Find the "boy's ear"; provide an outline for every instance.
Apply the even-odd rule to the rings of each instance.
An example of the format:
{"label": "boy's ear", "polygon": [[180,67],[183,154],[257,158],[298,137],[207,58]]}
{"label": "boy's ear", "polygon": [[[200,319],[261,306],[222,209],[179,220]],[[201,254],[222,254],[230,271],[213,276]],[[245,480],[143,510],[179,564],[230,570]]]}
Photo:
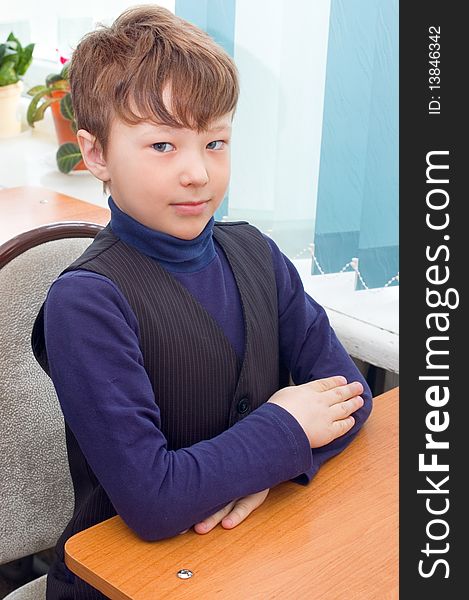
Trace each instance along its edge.
{"label": "boy's ear", "polygon": [[96,177],[104,182],[109,181],[110,177],[100,144],[96,140],[95,136],[91,135],[88,131],[81,129],[76,133],[83,160],[89,171]]}

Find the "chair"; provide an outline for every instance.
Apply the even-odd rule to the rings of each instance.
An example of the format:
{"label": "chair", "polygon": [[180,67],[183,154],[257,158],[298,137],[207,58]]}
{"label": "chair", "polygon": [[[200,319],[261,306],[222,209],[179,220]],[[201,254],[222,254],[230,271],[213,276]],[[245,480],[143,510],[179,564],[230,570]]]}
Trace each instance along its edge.
{"label": "chair", "polygon": [[[91,242],[103,226],[89,223],[71,222],[52,224],[26,232],[0,246],[0,397],[1,407],[0,430],[0,565],[53,547],[73,513],[73,489],[68,467],[63,418],[53,384],[34,359],[30,340],[33,323],[49,287],[59,273],[75,260]],[[7,600],[40,600],[45,598],[45,575],[8,594]]]}

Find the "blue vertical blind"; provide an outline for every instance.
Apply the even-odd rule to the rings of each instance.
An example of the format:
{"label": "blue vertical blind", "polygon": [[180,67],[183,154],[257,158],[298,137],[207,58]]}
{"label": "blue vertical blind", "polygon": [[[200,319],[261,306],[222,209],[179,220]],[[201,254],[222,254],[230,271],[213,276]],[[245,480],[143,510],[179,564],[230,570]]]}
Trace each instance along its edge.
{"label": "blue vertical blind", "polygon": [[398,273],[398,13],[397,0],[362,0],[352,3],[347,0],[332,0],[331,7],[323,128],[315,232],[315,253],[319,264],[327,273],[339,270],[353,257],[359,258],[359,271],[369,287],[381,287]]}

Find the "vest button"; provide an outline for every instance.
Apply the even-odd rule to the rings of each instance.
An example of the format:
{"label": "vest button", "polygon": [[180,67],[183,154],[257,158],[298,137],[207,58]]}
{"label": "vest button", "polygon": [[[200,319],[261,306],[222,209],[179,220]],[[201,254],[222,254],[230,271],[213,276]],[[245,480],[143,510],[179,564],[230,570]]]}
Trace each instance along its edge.
{"label": "vest button", "polygon": [[239,414],[244,414],[248,412],[250,408],[250,403],[248,399],[247,398],[243,398],[238,402],[237,406],[237,410]]}

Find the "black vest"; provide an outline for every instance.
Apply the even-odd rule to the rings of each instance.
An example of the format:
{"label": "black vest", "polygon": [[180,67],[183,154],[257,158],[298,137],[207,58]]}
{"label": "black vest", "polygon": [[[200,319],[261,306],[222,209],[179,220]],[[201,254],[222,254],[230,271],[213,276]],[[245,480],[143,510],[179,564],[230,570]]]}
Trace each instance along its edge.
{"label": "black vest", "polygon": [[[245,332],[245,352],[241,362],[219,325],[191,293],[158,263],[117,238],[108,225],[78,259],[63,272],[82,269],[102,274],[114,282],[128,301],[138,320],[144,366],[150,379],[161,414],[161,428],[168,442],[168,449],[175,450],[218,435],[265,402],[277,390],[288,385],[289,374],[279,363],[277,290],[270,247],[258,230],[245,222],[215,223],[212,234],[223,250],[232,269],[242,302]],[[58,559],[49,572],[47,598],[55,600],[77,598],[95,599],[104,597],[77,577],[75,583],[63,564],[65,542],[71,535],[115,515],[116,511],[88,464],[71,430],[65,423],[68,456],[75,493],[75,508],[73,517],[58,542],[56,549]],[[34,326],[32,341],[35,356],[45,371],[49,373],[44,337],[42,306]]]}

